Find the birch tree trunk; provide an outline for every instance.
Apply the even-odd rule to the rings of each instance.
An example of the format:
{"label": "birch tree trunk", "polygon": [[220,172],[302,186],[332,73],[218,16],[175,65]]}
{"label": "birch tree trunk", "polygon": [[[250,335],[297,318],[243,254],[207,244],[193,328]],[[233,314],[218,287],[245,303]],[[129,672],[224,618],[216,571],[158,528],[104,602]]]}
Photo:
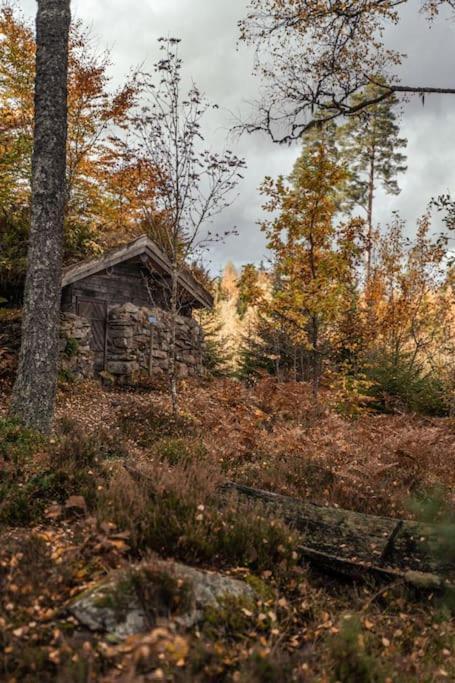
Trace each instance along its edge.
{"label": "birch tree trunk", "polygon": [[11,406],[11,413],[26,425],[47,433],[52,427],[58,366],[58,353],[64,218],[66,157],[68,42],[70,22],[70,0],[38,0],[36,24],[36,66],[34,143],[32,163],[32,200],[27,272],[25,288],[21,347],[18,371]]}

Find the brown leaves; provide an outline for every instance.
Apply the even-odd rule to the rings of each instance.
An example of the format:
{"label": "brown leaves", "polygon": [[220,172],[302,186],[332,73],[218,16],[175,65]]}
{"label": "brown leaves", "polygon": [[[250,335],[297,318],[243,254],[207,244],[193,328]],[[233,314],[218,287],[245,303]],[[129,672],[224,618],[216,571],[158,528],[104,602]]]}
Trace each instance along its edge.
{"label": "brown leaves", "polygon": [[[113,646],[102,642],[100,648],[104,657],[114,663],[122,663],[117,667],[118,673],[113,672],[109,679],[102,679],[122,683],[133,683],[141,680],[154,681],[166,681],[167,677],[164,671],[173,666],[180,668],[184,667],[189,653],[189,643],[187,639],[163,627],[158,627],[149,632],[151,633],[132,636],[119,645]],[[142,679],[138,674],[142,671],[147,671],[147,678]]]}

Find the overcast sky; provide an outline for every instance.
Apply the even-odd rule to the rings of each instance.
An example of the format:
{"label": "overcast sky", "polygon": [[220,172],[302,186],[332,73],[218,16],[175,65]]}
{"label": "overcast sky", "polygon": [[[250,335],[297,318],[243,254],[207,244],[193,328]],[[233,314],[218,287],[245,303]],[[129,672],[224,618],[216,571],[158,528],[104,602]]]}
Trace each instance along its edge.
{"label": "overcast sky", "polygon": [[[247,114],[249,101],[253,100],[259,84],[251,74],[253,58],[251,51],[243,47],[238,50],[238,20],[245,15],[248,0],[72,0],[73,14],[90,26],[100,46],[110,48],[112,60],[112,74],[115,81],[120,83],[131,67],[144,63],[151,67],[158,55],[157,38],[161,36],[175,36],[183,39],[181,52],[186,72],[220,108],[208,123],[207,136],[214,148],[223,148],[234,115]],[[427,97],[424,108],[417,97],[405,105],[402,129],[403,135],[408,138],[408,172],[400,181],[402,192],[397,198],[378,194],[376,216],[377,221],[387,222],[393,210],[398,210],[409,222],[412,232],[417,216],[421,214],[432,196],[455,188],[455,95]],[[259,262],[266,254],[263,238],[256,223],[261,218],[261,197],[256,191],[264,176],[289,173],[299,150],[297,145],[290,148],[273,145],[266,137],[256,135],[229,142],[229,146],[246,158],[248,169],[236,202],[223,213],[218,226],[227,229],[237,225],[239,236],[231,238],[224,246],[218,246],[212,255],[212,268],[216,271],[229,259],[239,266],[247,262]],[[411,0],[400,25],[389,33],[390,43],[409,55],[401,74],[406,85],[425,85],[455,87],[455,20],[446,16],[429,28],[427,22],[415,10],[419,0]],[[19,4],[27,15],[33,17],[36,7],[35,0],[21,0]]]}

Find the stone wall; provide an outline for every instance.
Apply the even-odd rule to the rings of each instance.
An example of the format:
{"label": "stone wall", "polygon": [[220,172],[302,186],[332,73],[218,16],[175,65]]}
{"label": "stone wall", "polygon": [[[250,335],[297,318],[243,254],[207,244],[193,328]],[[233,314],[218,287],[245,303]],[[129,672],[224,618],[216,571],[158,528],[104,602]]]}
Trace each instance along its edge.
{"label": "stone wall", "polygon": [[60,369],[63,373],[67,373],[76,378],[89,378],[94,376],[94,354],[90,347],[91,341],[91,324],[86,318],[70,313],[64,313],[61,317],[60,340]]}
{"label": "stone wall", "polygon": [[[109,312],[107,343],[106,371],[120,383],[133,383],[140,375],[153,376],[164,375],[169,367],[172,320],[170,313],[158,308],[137,307],[131,303],[112,308]],[[91,347],[91,322],[85,318],[71,313],[62,313],[61,318],[60,341],[60,372],[76,379],[92,378],[95,374],[95,355]],[[203,331],[193,319],[178,315],[176,333],[176,363],[177,373],[180,378],[202,374],[204,343]],[[9,326],[2,324],[0,339],[0,356],[10,351],[13,357],[17,356],[20,344],[20,316]]]}
{"label": "stone wall", "polygon": [[[155,308],[138,307],[132,304],[126,304],[110,310],[108,325],[108,346],[106,370],[120,382],[133,382],[140,373],[152,376],[162,375],[169,369],[172,321],[171,314],[161,309]],[[202,358],[204,341],[202,329],[192,318],[177,316],[176,349],[177,374],[181,378],[202,373]]]}

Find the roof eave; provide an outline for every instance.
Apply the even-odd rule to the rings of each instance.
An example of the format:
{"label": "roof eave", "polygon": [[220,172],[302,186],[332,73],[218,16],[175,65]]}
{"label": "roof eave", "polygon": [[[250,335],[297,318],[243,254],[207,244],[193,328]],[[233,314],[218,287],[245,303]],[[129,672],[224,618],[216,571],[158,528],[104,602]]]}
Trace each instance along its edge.
{"label": "roof eave", "polygon": [[[172,267],[164,253],[146,236],[142,236],[130,244],[120,248],[115,252],[88,263],[78,264],[69,267],[63,272],[62,287],[68,286],[108,268],[112,267],[126,260],[145,254],[151,261],[169,275],[172,271]],[[213,308],[214,300],[211,294],[201,285],[197,281],[191,273],[187,272],[179,274],[179,282],[203,308]]]}

